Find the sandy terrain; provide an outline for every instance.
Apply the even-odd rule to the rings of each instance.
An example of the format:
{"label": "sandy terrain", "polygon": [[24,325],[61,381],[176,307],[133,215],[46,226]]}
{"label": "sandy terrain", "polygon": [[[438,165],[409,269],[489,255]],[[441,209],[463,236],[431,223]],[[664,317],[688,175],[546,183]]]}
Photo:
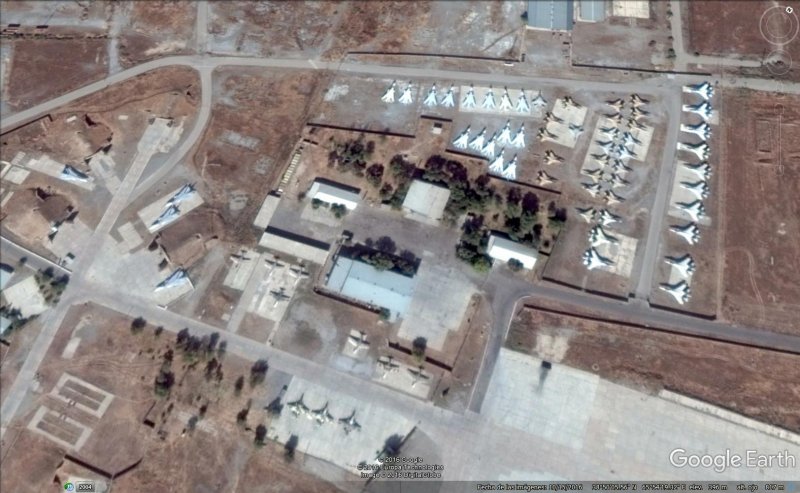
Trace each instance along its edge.
{"label": "sandy terrain", "polygon": [[197,6],[196,2],[184,1],[164,1],[131,2],[123,15],[129,22],[121,28],[118,47],[121,67],[130,67],[160,57],[191,53],[195,50],[193,45]]}

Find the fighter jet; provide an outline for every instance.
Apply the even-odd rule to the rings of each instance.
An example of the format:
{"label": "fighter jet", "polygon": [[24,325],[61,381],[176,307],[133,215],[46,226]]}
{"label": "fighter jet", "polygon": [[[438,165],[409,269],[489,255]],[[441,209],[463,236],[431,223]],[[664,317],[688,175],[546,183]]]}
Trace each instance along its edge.
{"label": "fighter jet", "polygon": [[309,416],[310,410],[304,403],[303,400],[304,394],[300,394],[302,395],[296,400],[292,402],[287,403],[287,405],[294,416],[297,417],[302,414]]}
{"label": "fighter jet", "polygon": [[547,104],[546,100],[542,97],[541,92],[539,92],[536,97],[531,101],[531,105],[538,110],[540,110],[545,107],[547,106]]}
{"label": "fighter jet", "polygon": [[345,433],[348,434],[352,431],[360,431],[361,425],[355,420],[356,411],[354,408],[350,416],[344,418],[340,418],[338,421],[342,426]]}
{"label": "fighter jet", "polygon": [[617,188],[624,187],[631,184],[630,183],[630,182],[621,177],[618,173],[612,173],[611,178],[612,188]]}
{"label": "fighter jet", "polygon": [[690,254],[687,254],[681,257],[665,257],[665,262],[677,269],[684,279],[690,278],[696,269],[696,265]]}
{"label": "fighter jet", "polygon": [[621,113],[617,112],[613,113],[605,114],[604,117],[613,122],[616,124],[618,124],[622,121],[623,117]]}
{"label": "fighter jet", "polygon": [[605,267],[614,265],[614,262],[600,255],[594,247],[591,247],[583,253],[583,263],[589,270],[593,270],[597,268]]}
{"label": "fighter jet", "polygon": [[357,353],[359,350],[367,348],[370,345],[364,332],[353,330],[348,337],[348,344],[353,345],[353,353]]}
{"label": "fighter jet", "polygon": [[696,200],[690,203],[685,203],[679,202],[676,204],[678,208],[684,211],[691,217],[694,222],[698,222],[700,218],[705,217],[705,209],[701,200]]}
{"label": "fighter jet", "polygon": [[595,154],[591,154],[590,157],[593,157],[592,158],[603,166],[607,165],[609,163],[610,157],[608,154],[602,153],[597,153]]}
{"label": "fighter jet", "polygon": [[180,216],[180,211],[176,205],[171,205],[166,209],[165,209],[159,217],[151,223],[151,226],[155,226],[169,224]]}
{"label": "fighter jet", "polygon": [[409,83],[404,90],[399,100],[400,103],[406,105],[413,103],[412,93],[411,92],[411,82],[409,82]]}
{"label": "fighter jet", "polygon": [[581,183],[582,188],[583,188],[588,191],[591,196],[596,197],[599,192],[601,191],[601,186],[597,183]]}
{"label": "fighter jet", "polygon": [[615,139],[619,133],[619,129],[615,127],[600,127],[599,129],[600,133],[604,135],[606,138],[611,139]]}
{"label": "fighter jet", "polygon": [[434,83],[428,93],[423,103],[426,107],[434,107],[438,105],[437,97],[436,84]]}
{"label": "fighter jet", "polygon": [[688,244],[693,245],[699,242],[700,236],[700,230],[696,223],[691,222],[684,226],[680,226],[674,225],[669,228],[670,230],[683,238]]}
{"label": "fighter jet", "polygon": [[418,369],[408,369],[408,372],[412,375],[412,380],[411,387],[415,387],[418,382],[430,380],[431,377],[423,372],[422,367]]}
{"label": "fighter jet", "polygon": [[635,109],[646,104],[650,102],[649,101],[640,97],[639,95],[635,93],[631,95],[631,101]]}
{"label": "fighter jet", "polygon": [[328,402],[326,402],[322,408],[310,412],[310,416],[316,421],[317,425],[322,425],[322,424],[334,421],[334,417],[330,413],[328,410]]}
{"label": "fighter jet", "polygon": [[568,128],[571,133],[572,136],[576,141],[578,138],[583,132],[584,131],[583,126],[573,124],[569,124]]}
{"label": "fighter jet", "polygon": [[474,87],[470,86],[462,102],[462,108],[474,108],[476,105],[476,101],[474,93]]}
{"label": "fighter jet", "polygon": [[598,217],[599,221],[604,227],[613,223],[621,221],[621,217],[610,212],[606,209],[604,209],[599,212]]}
{"label": "fighter jet", "polygon": [[165,205],[165,207],[169,205],[177,205],[192,196],[195,192],[195,186],[192,184],[185,185],[169,199]]}
{"label": "fighter jet", "polygon": [[492,158],[495,154],[496,140],[496,134],[493,134],[486,142],[484,146],[480,149],[481,154],[488,158]]}
{"label": "fighter jet", "polygon": [[613,141],[604,141],[596,140],[595,142],[606,154],[610,153],[613,149],[614,145]]}
{"label": "fighter jet", "polygon": [[641,140],[634,136],[629,132],[624,132],[623,135],[623,142],[625,146],[632,146],[638,144],[642,144]]}
{"label": "fighter jet", "polygon": [[606,101],[606,104],[617,110],[618,113],[621,110],[624,105],[624,100],[622,99],[617,99],[613,100],[610,100]]}
{"label": "fighter jet", "polygon": [[69,181],[86,182],[90,181],[89,176],[70,165],[65,165],[62,171],[60,176],[62,180]]}
{"label": "fighter jet", "polygon": [[576,108],[580,108],[581,107],[573,98],[569,96],[565,96],[562,101],[563,108],[567,108],[568,106],[572,106]]}
{"label": "fighter jet", "polygon": [[588,170],[584,170],[583,173],[590,177],[595,183],[597,183],[601,180],[603,173],[603,169],[601,168],[596,168],[598,169]]}
{"label": "fighter jet", "polygon": [[551,112],[547,112],[545,115],[545,121],[549,123],[549,122],[564,123],[563,119],[555,115]]}
{"label": "fighter jet", "polygon": [[504,163],[503,152],[501,151],[490,164],[489,169],[490,173],[501,174],[504,168]]}
{"label": "fighter jet", "polygon": [[682,167],[696,175],[699,178],[703,180],[708,180],[711,175],[711,169],[707,162],[704,161],[698,164],[683,164]]}
{"label": "fighter jet", "polygon": [[524,129],[524,125],[521,125],[518,130],[514,137],[510,143],[513,146],[519,148],[524,148],[525,146]]}
{"label": "fighter jet", "polygon": [[604,198],[607,204],[615,204],[620,203],[625,201],[625,199],[617,194],[611,190],[607,190],[604,195]]}
{"label": "fighter jet", "polygon": [[551,176],[546,172],[546,171],[542,170],[538,172],[537,183],[542,186],[554,183],[559,180]]}
{"label": "fighter jet", "polygon": [[496,104],[495,99],[492,88],[490,87],[486,94],[482,104],[482,108],[485,109],[492,110],[496,108]]}
{"label": "fighter jet", "polygon": [[382,101],[386,103],[392,103],[395,101],[396,81],[393,81],[390,87],[386,90],[384,94],[381,98]]}
{"label": "fighter jet", "polygon": [[591,246],[595,247],[607,244],[618,244],[619,242],[618,238],[608,234],[604,231],[603,226],[597,225],[590,230],[589,234],[589,238]]}
{"label": "fighter jet", "polygon": [[503,111],[511,111],[513,107],[513,106],[510,99],[507,88],[506,88],[501,98],[500,106],[500,110]]}
{"label": "fighter jet", "polygon": [[502,172],[502,177],[508,180],[515,180],[516,178],[517,157],[516,154],[511,161],[506,164]]}
{"label": "fighter jet", "polygon": [[453,141],[453,145],[457,148],[464,149],[468,148],[467,147],[470,135],[470,127],[469,126]]}
{"label": "fighter jet", "polygon": [[714,89],[708,81],[702,83],[691,85],[683,86],[683,92],[697,94],[704,98],[705,101],[710,100],[714,93]]}
{"label": "fighter jet", "polygon": [[641,109],[637,107],[634,107],[631,112],[631,117],[636,121],[640,120],[639,119],[649,115],[649,112]]}
{"label": "fighter jet", "polygon": [[700,160],[706,160],[710,153],[710,148],[707,143],[703,142],[699,144],[690,144],[679,142],[677,145],[677,149],[686,151],[694,153]]}
{"label": "fighter jet", "polygon": [[703,102],[695,105],[683,105],[681,109],[685,112],[691,112],[696,114],[702,117],[706,122],[710,119],[712,112],[712,108],[708,101]]}
{"label": "fighter jet", "polygon": [[477,136],[470,141],[469,147],[479,152],[483,146],[485,138],[486,129],[484,128]]}
{"label": "fighter jet", "polygon": [[523,90],[521,90],[516,105],[516,111],[520,113],[530,113],[530,106],[527,100]]}
{"label": "fighter jet", "polygon": [[618,145],[618,156],[620,160],[635,158],[637,157],[636,153],[628,148],[628,146],[624,145]]}
{"label": "fighter jet", "polygon": [[454,87],[451,85],[449,89],[441,101],[441,106],[446,107],[455,107],[454,96]]}
{"label": "fighter jet", "polygon": [[547,128],[541,127],[538,132],[537,136],[540,141],[551,140],[556,140],[557,136],[546,129]]}
{"label": "fighter jet", "polygon": [[668,293],[681,305],[685,304],[690,299],[691,293],[690,286],[683,280],[674,284],[664,283],[660,284],[659,289]]}
{"label": "fighter jet", "polygon": [[580,208],[576,208],[579,214],[587,223],[591,223],[595,217],[595,210],[591,207],[582,209]]}
{"label": "fighter jet", "polygon": [[563,157],[559,156],[552,150],[546,150],[544,156],[546,165],[560,164],[564,161]]}
{"label": "fighter jet", "polygon": [[643,130],[647,129],[647,126],[633,118],[629,118],[627,121],[627,125],[629,129],[637,128],[638,129]]}
{"label": "fighter jet", "polygon": [[680,124],[680,130],[684,132],[695,134],[703,140],[708,140],[711,134],[711,127],[706,122],[702,122],[696,125],[692,125]]}
{"label": "fighter jet", "polygon": [[709,194],[709,186],[705,181],[689,182],[684,182],[680,183],[681,188],[685,189],[691,192],[698,199],[702,199],[706,198]]}
{"label": "fighter jet", "polygon": [[168,276],[168,277],[158,284],[154,290],[156,292],[169,288],[178,286],[187,283],[191,284],[191,282],[186,271],[180,267]]}
{"label": "fighter jet", "polygon": [[510,143],[512,139],[511,132],[510,120],[507,121],[503,129],[502,129],[498,138],[498,143],[502,145],[506,145]]}
{"label": "fighter jet", "polygon": [[616,173],[627,172],[633,171],[634,170],[630,166],[626,165],[622,159],[615,159],[613,165],[612,163],[612,168]]}
{"label": "fighter jet", "polygon": [[396,372],[399,370],[400,366],[394,362],[393,357],[389,356],[383,356],[378,359],[377,364],[378,366],[383,372],[382,378],[384,378],[390,373]]}

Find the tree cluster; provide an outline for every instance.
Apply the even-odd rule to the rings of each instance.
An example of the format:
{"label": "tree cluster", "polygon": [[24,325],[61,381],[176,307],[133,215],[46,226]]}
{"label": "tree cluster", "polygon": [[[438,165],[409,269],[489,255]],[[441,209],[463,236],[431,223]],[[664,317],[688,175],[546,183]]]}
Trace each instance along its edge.
{"label": "tree cluster", "polygon": [[255,386],[261,383],[265,380],[266,376],[269,366],[266,360],[260,359],[253,363],[250,372],[250,383],[251,387]]}
{"label": "tree cluster", "polygon": [[470,264],[479,272],[486,272],[491,268],[492,260],[486,253],[488,242],[488,232],[483,223],[484,219],[483,216],[476,216],[467,219],[462,226],[462,235],[456,249],[457,256],[464,261]]}
{"label": "tree cluster", "polygon": [[406,160],[402,155],[398,154],[390,160],[389,169],[396,183],[396,189],[387,183],[382,187],[380,192],[383,200],[397,210],[401,207],[412,181],[417,174],[417,170],[414,164]]}
{"label": "tree cluster", "polygon": [[505,222],[505,226],[511,239],[530,246],[534,248],[538,248],[542,229],[542,225],[537,223],[539,208],[539,199],[537,195],[531,192],[527,192],[523,197],[519,188],[513,186],[508,192],[506,199]]}
{"label": "tree cluster", "polygon": [[164,354],[161,366],[154,382],[154,390],[155,394],[162,397],[168,395],[175,382],[175,376],[171,369],[174,353],[170,348]]}
{"label": "tree cluster", "polygon": [[451,221],[467,212],[485,212],[495,196],[495,189],[490,185],[491,181],[489,175],[485,174],[480,176],[471,183],[465,166],[459,162],[436,155],[430,157],[425,163],[423,178],[427,181],[444,185],[448,187],[451,193],[444,212]]}
{"label": "tree cluster", "polygon": [[47,269],[37,272],[35,276],[35,280],[39,290],[47,303],[52,306],[56,305],[60,300],[62,294],[69,282],[69,276],[65,274],[56,278],[53,267],[48,267]]}
{"label": "tree cluster", "polygon": [[200,337],[190,334],[187,327],[177,333],[176,342],[176,348],[181,351],[184,359],[188,361],[196,361],[199,359],[210,359],[215,353],[215,349],[218,356],[223,355],[227,344],[223,340],[220,344],[220,335],[216,332],[206,336]]}
{"label": "tree cluster", "polygon": [[358,176],[364,176],[367,165],[367,160],[371,157],[374,152],[375,145],[374,141],[369,141],[365,144],[363,140],[363,136],[358,137],[360,138],[341,143],[336,143],[333,150],[329,153],[328,160],[328,166],[335,167],[342,172],[351,172]]}

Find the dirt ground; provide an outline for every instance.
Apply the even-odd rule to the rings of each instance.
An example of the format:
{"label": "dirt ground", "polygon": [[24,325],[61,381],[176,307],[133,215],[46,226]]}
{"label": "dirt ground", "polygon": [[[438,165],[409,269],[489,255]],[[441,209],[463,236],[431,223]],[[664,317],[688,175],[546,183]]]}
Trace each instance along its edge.
{"label": "dirt ground", "polygon": [[536,354],[544,358],[595,373],[607,379],[648,392],[669,389],[793,431],[800,431],[800,367],[797,356],[694,338],[594,322],[575,317],[557,315],[529,307],[513,320],[506,344],[510,348]]}
{"label": "dirt ground", "polygon": [[2,41],[13,43],[13,55],[8,81],[7,93],[9,107],[15,111],[20,111],[100,79],[108,74],[106,39],[77,39],[29,39],[13,41]]}
{"label": "dirt ground", "polygon": [[158,57],[192,53],[194,50],[192,45],[196,23],[197,3],[188,1],[159,1],[130,2],[130,11],[124,14],[128,19],[128,23],[121,29],[119,44],[120,63],[122,67],[130,67]]}
{"label": "dirt ground", "polygon": [[[148,325],[139,333],[132,333],[130,318],[98,306],[84,305],[70,310],[56,337],[40,370],[40,384],[43,392],[49,392],[65,371],[115,395],[103,417],[97,418],[68,407],[49,395],[39,394],[32,406],[23,407],[19,417],[12,423],[3,443],[2,491],[45,491],[59,466],[58,459],[63,453],[56,444],[24,429],[39,403],[58,410],[94,429],[86,444],[73,454],[96,467],[114,473],[141,460],[139,465],[112,482],[115,491],[140,491],[143,486],[153,491],[193,492],[206,490],[229,491],[254,491],[268,477],[276,491],[336,491],[333,487],[294,468],[284,460],[282,447],[269,443],[261,450],[253,445],[253,427],[268,418],[261,406],[250,404],[266,400],[268,385],[251,386],[247,381],[251,362],[214,350],[209,357],[200,356],[198,360],[186,360],[175,346],[175,334],[165,331],[158,336],[153,325]],[[175,351],[171,368],[175,375],[175,383],[167,397],[155,396],[153,383],[168,348]],[[73,337],[80,337],[79,347],[71,358],[63,358],[64,349]],[[221,363],[221,372],[212,371],[209,379],[204,369],[211,356]],[[236,414],[251,406],[244,427],[236,424]],[[246,380],[241,393],[236,392],[234,383],[240,375]],[[194,430],[187,423],[191,416],[200,417]],[[30,484],[30,478],[41,478],[39,483]],[[144,423],[145,419],[153,422],[152,428]],[[262,474],[253,476],[253,467]]]}
{"label": "dirt ground", "polygon": [[739,90],[723,92],[723,104],[727,114],[722,152],[724,196],[724,260],[722,312],[724,317],[732,322],[800,335],[800,194],[800,97]]}

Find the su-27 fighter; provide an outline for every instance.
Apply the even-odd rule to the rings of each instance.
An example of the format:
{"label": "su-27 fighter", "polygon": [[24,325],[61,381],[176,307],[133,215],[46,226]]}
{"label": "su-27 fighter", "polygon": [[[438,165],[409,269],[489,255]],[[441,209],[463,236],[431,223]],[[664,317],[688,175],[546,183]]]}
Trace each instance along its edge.
{"label": "su-27 fighter", "polygon": [[409,83],[404,90],[399,100],[400,104],[408,105],[413,103],[413,99],[411,90],[412,86],[410,81]]}
{"label": "su-27 fighter", "polygon": [[710,178],[711,174],[711,168],[708,163],[704,161],[698,164],[683,164],[682,167],[687,170],[696,175],[700,179],[706,181]]}
{"label": "su-27 fighter", "polygon": [[558,155],[552,150],[546,150],[544,154],[545,164],[548,165],[560,164],[560,163],[564,162],[564,158]]}
{"label": "su-27 fighter", "polygon": [[432,86],[423,102],[424,105],[428,107],[434,107],[438,105],[436,84],[435,82]]}
{"label": "su-27 fighter", "polygon": [[310,412],[310,417],[313,418],[317,425],[321,425],[325,423],[333,422],[334,418],[328,410],[328,402],[326,402],[321,409],[314,410]]}
{"label": "su-27 fighter", "polygon": [[614,262],[600,255],[594,247],[590,247],[583,255],[583,262],[586,267],[590,270],[595,270],[593,269],[614,265]]}
{"label": "su-27 fighter", "polygon": [[679,209],[685,211],[691,218],[694,222],[698,222],[701,218],[705,217],[705,208],[700,200],[695,200],[694,202],[688,203],[679,202],[676,204]]}
{"label": "su-27 fighter", "polygon": [[668,256],[664,258],[665,262],[677,269],[681,276],[685,279],[687,279],[691,277],[695,271],[696,265],[690,254],[687,254],[681,257],[670,257]]}
{"label": "su-27 fighter", "polygon": [[496,108],[496,103],[494,95],[493,90],[490,86],[484,98],[482,105],[482,109],[492,110]]}
{"label": "su-27 fighter", "polygon": [[700,238],[700,230],[696,223],[691,222],[684,226],[680,226],[674,225],[670,227],[670,231],[671,231],[684,239],[688,244],[693,245],[698,243]]}
{"label": "su-27 fighter", "polygon": [[471,85],[462,101],[462,108],[474,108],[476,105],[476,100],[474,92],[474,89]]}
{"label": "su-27 fighter", "polygon": [[544,170],[540,170],[537,175],[537,184],[542,186],[547,185],[554,183],[558,180],[550,175]]}
{"label": "su-27 fighter", "polygon": [[355,418],[356,414],[356,410],[354,408],[351,415],[347,417],[341,418],[337,421],[342,425],[345,434],[348,434],[352,431],[361,431],[361,426]]}
{"label": "su-27 fighter", "polygon": [[195,184],[186,184],[167,201],[167,205],[177,205],[193,196],[196,191]]}
{"label": "su-27 fighter", "polygon": [[666,292],[672,296],[678,303],[682,305],[689,301],[691,294],[690,286],[683,280],[675,284],[663,283],[659,285],[659,289]]}
{"label": "su-27 fighter", "polygon": [[509,96],[507,88],[505,88],[500,103],[500,111],[512,111],[513,107],[511,100]]}
{"label": "su-27 fighter", "polygon": [[696,182],[688,182],[684,181],[680,182],[680,187],[690,192],[698,199],[702,199],[706,198],[709,194],[709,186],[705,181],[701,180]]}
{"label": "su-27 fighter", "polygon": [[396,85],[396,81],[393,81],[390,86],[384,93],[380,100],[386,103],[393,103],[395,100]]}
{"label": "su-27 fighter", "polygon": [[711,127],[707,122],[703,122],[693,125],[681,124],[679,129],[683,132],[694,134],[698,136],[701,140],[705,141],[709,139],[711,135]]}
{"label": "su-27 fighter", "polygon": [[705,82],[693,85],[689,85],[683,86],[683,92],[695,94],[699,95],[706,101],[712,98],[714,93],[714,89],[709,82],[705,81]]}
{"label": "su-27 fighter", "polygon": [[703,142],[698,144],[691,144],[680,142],[677,145],[677,149],[693,153],[696,155],[699,160],[703,161],[707,159],[710,153],[710,148],[707,143]]}
{"label": "su-27 fighter", "polygon": [[455,102],[454,87],[451,85],[447,92],[446,92],[444,97],[443,97],[441,102],[441,106],[446,107],[455,107]]}
{"label": "su-27 fighter", "polygon": [[310,416],[310,409],[303,403],[304,394],[301,394],[297,400],[287,403],[287,405],[292,413],[296,417],[303,415]]}
{"label": "su-27 fighter", "polygon": [[686,104],[682,106],[682,111],[694,113],[702,117],[704,121],[708,121],[712,114],[712,108],[708,100],[703,102],[695,105]]}
{"label": "su-27 fighter", "polygon": [[589,237],[591,246],[595,247],[607,244],[618,244],[619,242],[618,238],[615,237],[606,233],[602,226],[596,225],[590,230]]}
{"label": "su-27 fighter", "polygon": [[531,105],[538,110],[544,109],[547,105],[546,101],[542,96],[540,91],[535,98],[531,101]]}

